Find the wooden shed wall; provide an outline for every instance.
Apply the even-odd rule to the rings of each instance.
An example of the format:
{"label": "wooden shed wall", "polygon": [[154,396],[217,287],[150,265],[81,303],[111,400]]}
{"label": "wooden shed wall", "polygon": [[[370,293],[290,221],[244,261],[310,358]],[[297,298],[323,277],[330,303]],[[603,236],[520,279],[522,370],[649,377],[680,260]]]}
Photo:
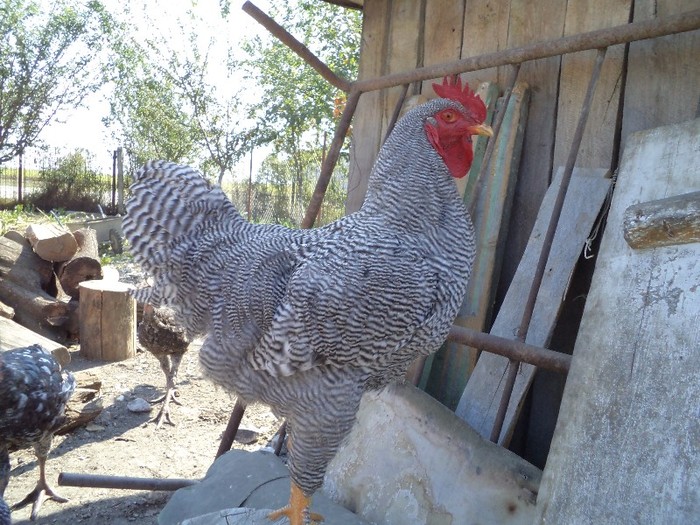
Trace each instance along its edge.
{"label": "wooden shed wall", "polygon": [[[365,0],[359,79],[364,79],[523,45],[602,28],[681,13],[700,7],[699,0],[569,0],[545,0],[534,2],[523,0]],[[611,47],[608,51],[576,166],[615,169],[618,161],[621,141],[634,131],[690,119],[698,113],[700,76],[700,31]],[[523,63],[518,79],[528,82],[532,90],[529,114],[503,274],[506,284],[512,275],[525,245],[543,195],[557,166],[564,165],[593,63],[595,50]],[[350,180],[347,208],[349,212],[359,208],[363,200],[369,174],[401,88],[363,94],[355,117]],[[503,84],[507,76],[507,66],[462,75],[471,83],[489,80]],[[432,96],[431,81],[411,85],[409,94],[423,93]]]}
{"label": "wooden shed wall", "polygon": [[[359,79],[364,79],[566,36],[613,26],[686,12],[700,7],[700,0],[543,0],[536,2],[524,0],[365,0]],[[615,169],[626,137],[635,131],[691,119],[698,115],[700,88],[700,31],[687,33],[612,47],[608,50],[576,165],[582,167]],[[523,63],[518,78],[527,82],[531,89],[530,106],[497,299],[497,303],[504,294],[522,255],[544,194],[557,167],[565,164],[595,57],[594,50]],[[352,212],[360,207],[364,197],[368,177],[401,89],[392,88],[362,95],[353,124],[353,141],[347,211]],[[496,81],[502,86],[508,77],[508,66],[461,75],[473,85],[481,81]],[[419,94],[432,95],[431,81],[410,85],[409,95]]]}

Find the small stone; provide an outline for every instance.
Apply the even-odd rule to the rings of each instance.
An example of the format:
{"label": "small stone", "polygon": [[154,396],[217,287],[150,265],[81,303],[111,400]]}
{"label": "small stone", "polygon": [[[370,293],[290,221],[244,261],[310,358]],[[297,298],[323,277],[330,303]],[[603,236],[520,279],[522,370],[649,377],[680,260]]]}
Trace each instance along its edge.
{"label": "small stone", "polygon": [[234,440],[242,444],[250,444],[254,443],[258,440],[260,432],[256,430],[250,428],[246,428],[240,427],[237,432]]}
{"label": "small stone", "polygon": [[91,423],[90,423],[85,426],[86,431],[91,432],[97,432],[105,430],[105,427],[97,424]]}
{"label": "small stone", "polygon": [[116,397],[116,401],[121,402],[125,400],[125,396],[124,395],[120,395]]}
{"label": "small stone", "polygon": [[152,407],[147,401],[142,398],[135,398],[127,404],[127,408],[129,411],[137,413],[150,412]]}

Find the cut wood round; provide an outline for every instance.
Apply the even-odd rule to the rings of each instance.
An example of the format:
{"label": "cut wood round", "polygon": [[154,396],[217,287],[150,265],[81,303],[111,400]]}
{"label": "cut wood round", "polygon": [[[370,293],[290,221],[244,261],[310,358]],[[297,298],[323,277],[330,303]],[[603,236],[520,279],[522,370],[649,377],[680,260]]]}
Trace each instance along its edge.
{"label": "cut wood round", "polygon": [[53,268],[51,263],[42,259],[34,253],[27,239],[21,238],[19,242],[7,237],[0,237],[0,277],[14,282],[26,288],[36,290],[46,290],[53,277]]}
{"label": "cut wood round", "polygon": [[79,319],[80,331],[80,353],[84,358],[111,361],[120,361],[134,356],[136,344],[135,328],[136,324],[136,302],[127,292],[132,286],[125,283],[101,280],[93,280],[80,283]]}
{"label": "cut wood round", "polygon": [[75,299],[79,297],[79,284],[84,281],[102,279],[102,271],[99,259],[96,231],[92,229],[86,228],[74,231],[73,234],[78,245],[78,249],[70,259],[56,265],[56,275],[64,292],[72,298]]}
{"label": "cut wood round", "polygon": [[28,226],[25,232],[25,236],[29,241],[33,248],[35,253],[45,260],[55,262],[60,262],[68,260],[74,255],[78,248],[77,241],[71,232],[67,228],[54,224],[35,224]]}
{"label": "cut wood round", "polygon": [[57,300],[39,289],[29,289],[8,279],[0,279],[0,298],[2,302],[14,309],[15,313],[13,319],[18,323],[50,339],[60,342],[66,341],[66,332],[62,325],[68,320],[69,314],[68,304]]}

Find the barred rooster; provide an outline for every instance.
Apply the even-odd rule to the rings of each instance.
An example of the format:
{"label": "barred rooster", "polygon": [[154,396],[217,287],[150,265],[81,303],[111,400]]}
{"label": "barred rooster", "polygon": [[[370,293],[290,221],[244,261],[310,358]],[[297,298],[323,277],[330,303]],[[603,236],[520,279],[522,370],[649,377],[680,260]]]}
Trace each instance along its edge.
{"label": "barred rooster", "polygon": [[452,179],[466,175],[473,158],[471,135],[492,133],[483,123],[486,113],[484,104],[468,87],[446,80],[434,88],[439,97],[408,112],[398,123],[380,152],[369,181],[365,203],[359,211],[326,226],[311,230],[295,230],[273,225],[253,225],[244,220],[224,194],[191,168],[162,161],[148,162],[136,175],[123,226],[135,259],[152,275],[152,286],[135,291],[136,300],[173,307],[189,332],[207,335],[199,357],[209,378],[238,394],[246,402],[263,401],[288,422],[289,467],[292,480],[290,505],[269,515],[272,520],[286,515],[292,525],[303,525],[323,518],[309,511],[310,497],[320,487],[327,466],[353,425],[362,393],[401,379],[414,358],[435,351],[448,334],[466,289],[474,254],[473,226]]}
{"label": "barred rooster", "polygon": [[59,502],[68,501],[53,491],[46,480],[45,465],[51,446],[54,431],[59,427],[63,420],[65,407],[75,388],[75,380],[70,373],[62,374],[60,366],[51,354],[38,345],[27,347],[0,353],[0,525],[6,507],[2,498],[9,479],[10,464],[8,449],[34,446],[39,466],[39,479],[35,489],[20,502],[12,506],[12,510],[17,510],[33,502],[31,520],[36,519],[44,500],[49,499]]}

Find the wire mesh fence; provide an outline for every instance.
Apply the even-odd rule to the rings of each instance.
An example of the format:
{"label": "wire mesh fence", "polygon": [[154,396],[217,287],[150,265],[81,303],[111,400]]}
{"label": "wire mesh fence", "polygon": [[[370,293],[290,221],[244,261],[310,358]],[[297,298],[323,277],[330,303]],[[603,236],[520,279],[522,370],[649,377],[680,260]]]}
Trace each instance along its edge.
{"label": "wire mesh fence", "polygon": [[[95,166],[100,165],[90,153],[78,151],[69,154],[31,149],[16,161],[0,164],[0,208],[13,208],[18,204],[34,206],[44,210],[57,209],[95,213],[101,209],[108,214],[115,213],[118,200],[116,178],[116,162],[112,173],[100,173]],[[299,227],[310,199],[316,173],[310,172],[301,187],[285,183],[260,182],[250,179],[224,183],[223,189],[240,213],[251,222],[280,224],[292,227]],[[327,194],[316,222],[317,225],[326,224],[342,217],[345,207],[345,179],[341,173]],[[125,173],[125,200],[129,195],[128,186],[131,178]]]}

